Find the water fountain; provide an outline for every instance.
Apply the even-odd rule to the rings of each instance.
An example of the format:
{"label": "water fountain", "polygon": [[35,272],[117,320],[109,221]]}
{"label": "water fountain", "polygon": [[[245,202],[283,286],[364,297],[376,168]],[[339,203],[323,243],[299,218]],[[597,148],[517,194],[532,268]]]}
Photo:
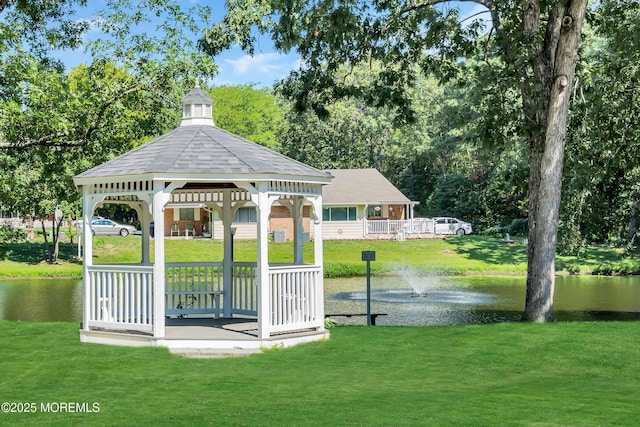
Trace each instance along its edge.
{"label": "water fountain", "polygon": [[410,295],[410,297],[427,297],[428,295],[427,289],[428,285],[428,281],[423,278],[419,278],[415,275],[413,271],[405,267],[406,268],[400,268],[398,271],[399,276],[403,278],[411,287],[413,291]]}

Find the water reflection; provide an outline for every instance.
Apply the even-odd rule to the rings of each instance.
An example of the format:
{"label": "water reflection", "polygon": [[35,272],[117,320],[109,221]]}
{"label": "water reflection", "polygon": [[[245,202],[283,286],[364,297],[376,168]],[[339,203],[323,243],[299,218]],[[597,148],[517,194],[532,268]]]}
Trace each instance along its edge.
{"label": "water reflection", "polygon": [[[520,320],[524,309],[526,277],[486,276],[452,277],[410,277],[405,274],[397,277],[372,278],[372,312],[388,314],[377,319],[377,325],[440,325],[489,323]],[[571,276],[557,278],[555,291],[554,312],[557,321],[636,320],[640,318],[640,277],[619,277]],[[363,278],[325,280],[326,313],[366,313],[366,283]],[[362,320],[358,318],[335,318],[342,324],[362,324]]]}
{"label": "water reflection", "polygon": [[0,320],[40,321],[52,322],[59,321],[80,321],[82,310],[82,284],[75,280],[50,279],[52,280],[17,280],[0,282]]}
{"label": "water reflection", "polygon": [[[377,325],[435,325],[489,323],[520,320],[524,307],[526,278],[522,277],[488,276],[450,277],[414,277],[421,291],[417,293],[403,276],[372,277],[372,312],[388,314],[377,318]],[[554,310],[557,321],[569,321],[640,320],[640,277],[557,277]],[[80,322],[82,310],[82,285],[76,280],[17,280],[0,282],[0,319],[30,321],[57,321]],[[362,278],[325,279],[325,313],[366,313],[366,279]],[[343,318],[335,318],[342,324],[366,324],[364,317]]]}

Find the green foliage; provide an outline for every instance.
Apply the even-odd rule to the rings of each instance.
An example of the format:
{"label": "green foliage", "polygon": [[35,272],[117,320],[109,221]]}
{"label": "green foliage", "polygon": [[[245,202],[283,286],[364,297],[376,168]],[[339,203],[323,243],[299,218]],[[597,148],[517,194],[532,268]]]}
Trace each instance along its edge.
{"label": "green foliage", "polygon": [[0,12],[2,16],[0,23],[0,52],[6,52],[16,49],[26,48],[45,61],[49,61],[48,54],[53,48],[74,48],[81,44],[82,35],[91,27],[86,20],[75,18],[77,7],[86,5],[87,0],[43,0],[17,1],[13,0],[0,2]]}
{"label": "green foliage", "polygon": [[278,134],[284,125],[284,115],[275,97],[269,89],[256,89],[250,85],[242,86],[221,86],[212,88],[207,91],[214,101],[214,120],[217,126],[251,141],[268,147],[276,150],[279,146]]}
{"label": "green foliage", "polygon": [[325,318],[324,325],[326,330],[327,329],[332,329],[338,326],[338,324],[336,320],[331,318]]}
{"label": "green foliage", "polygon": [[3,223],[0,226],[0,244],[11,243],[16,243],[25,240],[25,230],[21,228],[12,226],[11,224]]}
{"label": "green foliage", "polygon": [[324,120],[311,113],[301,113],[291,110],[287,113],[288,125],[281,137],[281,151],[286,155],[321,169],[340,169],[380,167],[383,163],[385,148],[397,141],[397,137],[392,130],[390,122],[382,110],[365,108],[356,102],[350,101],[336,103],[327,107],[333,114]]}
{"label": "green foliage", "polygon": [[[7,84],[0,88],[0,199],[3,207],[39,218],[51,216],[58,205],[68,219],[78,217],[80,210],[80,196],[73,183],[73,176],[125,152],[174,127],[179,122],[180,100],[192,86],[195,78],[206,80],[217,70],[209,58],[196,50],[193,41],[193,33],[208,22],[209,7],[196,6],[183,10],[176,0],[153,0],[143,1],[115,0],[107,3],[107,9],[98,12],[99,18],[90,24],[95,36],[85,45],[92,58],[90,64],[83,64],[66,73],[59,64],[46,58],[56,49],[77,46],[83,41],[78,36],[89,27],[88,20],[70,21],[75,5],[86,2],[63,1],[19,2],[0,6],[9,22],[26,32],[16,39],[4,22],[0,24],[0,42],[7,49],[0,58],[0,76]],[[159,21],[154,31],[139,31],[144,26],[153,25],[154,18]],[[25,41],[46,40],[48,44],[21,43]],[[56,246],[57,232],[51,245]]]}
{"label": "green foliage", "polygon": [[8,243],[16,243],[25,240],[25,235],[24,230],[6,223],[2,223],[0,226],[0,260],[3,260],[7,258]]}
{"label": "green foliage", "polygon": [[570,138],[567,145],[567,158],[563,212],[563,220],[573,224],[573,233],[589,242],[597,242],[623,244],[632,240],[635,232],[638,213],[635,207],[640,199],[640,149],[640,107],[637,101],[640,91],[638,84],[640,77],[640,42],[637,35],[640,30],[640,3],[633,1],[603,1],[594,11],[583,52],[583,65],[578,71],[579,78],[573,109]]}

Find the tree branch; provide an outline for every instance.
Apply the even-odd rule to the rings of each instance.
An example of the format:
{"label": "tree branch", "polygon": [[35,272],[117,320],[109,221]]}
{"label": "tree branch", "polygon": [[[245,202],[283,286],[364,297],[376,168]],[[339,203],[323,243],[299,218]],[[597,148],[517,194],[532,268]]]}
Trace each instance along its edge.
{"label": "tree branch", "polygon": [[117,101],[125,97],[130,94],[137,92],[141,90],[137,85],[126,90],[119,95],[103,103],[100,109],[96,118],[87,130],[84,136],[84,139],[87,140],[91,137],[92,133],[99,128],[101,122],[104,115],[108,108],[112,105]]}
{"label": "tree branch", "polygon": [[[143,90],[140,86],[135,86],[127,89],[106,101],[101,105],[96,116],[87,129],[77,127],[47,135],[37,139],[29,140],[13,143],[4,141],[0,143],[0,150],[6,149],[27,148],[36,146],[59,147],[73,147],[86,145],[95,131],[99,129],[106,112],[114,103],[130,94]],[[78,139],[66,140],[60,141],[60,139],[64,139],[73,136]]]}
{"label": "tree branch", "polygon": [[[502,30],[502,24],[497,13],[494,2],[491,0],[458,0],[461,2],[469,2],[479,4],[485,7],[490,11],[494,27],[496,28],[496,32]],[[438,4],[450,3],[454,0],[427,0],[419,2],[415,2],[414,0],[411,5],[400,10],[400,16],[405,14],[422,8],[434,6]]]}

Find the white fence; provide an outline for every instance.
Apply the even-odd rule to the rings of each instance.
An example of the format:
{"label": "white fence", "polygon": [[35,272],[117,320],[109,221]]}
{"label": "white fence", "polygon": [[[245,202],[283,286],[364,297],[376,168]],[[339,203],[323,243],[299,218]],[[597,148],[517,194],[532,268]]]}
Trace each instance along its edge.
{"label": "white fence", "polygon": [[271,312],[271,324],[270,331],[275,332],[307,328],[318,327],[322,325],[324,321],[322,313],[322,298],[320,286],[321,270],[319,266],[283,266],[281,267],[271,267],[269,271],[269,292]]}
{"label": "white fence", "polygon": [[89,327],[149,332],[153,331],[153,268],[146,266],[107,266],[88,266],[88,275],[85,279],[85,316]]}
{"label": "white fence", "polygon": [[365,220],[365,237],[376,238],[396,238],[401,239],[405,238],[418,237],[434,233],[435,229],[435,223],[433,219],[427,218],[415,218],[406,220]]}
{"label": "white fence", "polygon": [[212,314],[219,318],[221,308],[220,297],[223,293],[223,271],[221,262],[194,262],[190,263],[165,263],[165,315]]}
{"label": "white fence", "polygon": [[256,263],[249,263],[233,262],[233,274],[232,278],[233,282],[232,291],[232,314],[238,314],[252,316],[257,316],[257,293],[258,293],[256,277]]}
{"label": "white fence", "polygon": [[[88,266],[88,276],[85,280],[85,314],[88,326],[108,329],[153,332],[153,266],[113,265]],[[321,268],[314,265],[270,266],[267,283],[269,290],[269,332],[279,332],[323,326],[324,321],[322,309]],[[221,262],[194,262],[190,263],[166,263],[165,268],[165,315],[212,315],[218,318],[224,307],[223,267]],[[256,263],[233,263],[231,306],[231,314],[257,316],[258,293],[256,274]]]}

